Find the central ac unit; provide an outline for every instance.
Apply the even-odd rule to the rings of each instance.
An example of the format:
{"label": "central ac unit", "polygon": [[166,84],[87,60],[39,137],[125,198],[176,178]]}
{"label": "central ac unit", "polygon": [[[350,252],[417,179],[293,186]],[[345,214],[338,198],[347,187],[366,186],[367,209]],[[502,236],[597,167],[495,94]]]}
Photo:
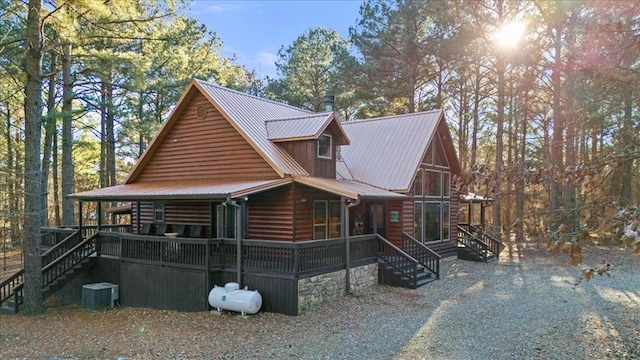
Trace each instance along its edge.
{"label": "central ac unit", "polygon": [[96,283],[83,285],[82,294],[82,308],[90,310],[97,310],[101,308],[114,308],[115,302],[119,300],[119,285],[104,282],[102,283]]}

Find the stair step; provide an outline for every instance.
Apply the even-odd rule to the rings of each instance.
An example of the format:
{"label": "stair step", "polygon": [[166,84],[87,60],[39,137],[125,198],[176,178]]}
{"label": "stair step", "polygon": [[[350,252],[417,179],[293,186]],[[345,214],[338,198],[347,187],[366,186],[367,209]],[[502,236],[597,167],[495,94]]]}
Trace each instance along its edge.
{"label": "stair step", "polygon": [[11,315],[16,314],[16,311],[15,311],[13,306],[3,306],[1,307],[0,308],[0,314],[5,315]]}

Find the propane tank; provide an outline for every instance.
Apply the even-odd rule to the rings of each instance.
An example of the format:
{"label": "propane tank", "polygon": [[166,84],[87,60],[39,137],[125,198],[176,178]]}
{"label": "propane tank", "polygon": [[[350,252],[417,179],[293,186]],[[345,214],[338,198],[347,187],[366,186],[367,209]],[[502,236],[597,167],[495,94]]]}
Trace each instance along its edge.
{"label": "propane tank", "polygon": [[260,310],[262,303],[262,297],[257,290],[248,290],[248,288],[240,289],[239,284],[234,282],[230,282],[221,287],[214,285],[208,296],[208,301],[211,306],[219,311],[226,310],[239,312],[243,315],[248,314],[255,314]]}

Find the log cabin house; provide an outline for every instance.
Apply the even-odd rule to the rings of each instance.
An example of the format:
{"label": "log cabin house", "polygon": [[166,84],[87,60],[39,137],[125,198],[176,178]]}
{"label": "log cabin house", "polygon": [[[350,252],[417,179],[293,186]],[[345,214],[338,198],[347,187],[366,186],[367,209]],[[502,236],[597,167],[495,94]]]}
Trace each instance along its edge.
{"label": "log cabin house", "polygon": [[[451,182],[460,170],[450,133],[441,110],[341,123],[335,112],[312,113],[295,107],[249,95],[195,79],[189,85],[172,112],[122,185],[71,194],[80,203],[96,202],[98,225],[88,226],[82,217],[74,230],[51,229],[43,234],[43,243],[53,246],[43,256],[43,291],[47,294],[69,292],[77,298],[82,284],[101,281],[119,285],[121,305],[195,311],[208,310],[207,293],[213,286],[232,281],[259,291],[263,297],[263,310],[297,315],[321,301],[379,283],[415,288],[438,278],[440,257],[457,254],[460,238],[457,216],[460,198]],[[130,204],[130,224],[101,224],[103,205]],[[486,258],[494,248],[466,227],[462,243]],[[63,276],[73,270],[81,276]],[[123,214],[122,206],[110,212]]]}

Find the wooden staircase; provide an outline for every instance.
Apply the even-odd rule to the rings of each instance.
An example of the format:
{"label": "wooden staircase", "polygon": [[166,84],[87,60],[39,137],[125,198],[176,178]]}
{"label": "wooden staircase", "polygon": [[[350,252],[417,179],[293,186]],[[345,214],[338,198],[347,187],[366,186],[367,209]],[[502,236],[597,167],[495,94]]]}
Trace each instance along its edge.
{"label": "wooden staircase", "polygon": [[459,259],[481,262],[490,262],[498,260],[499,254],[502,249],[502,243],[496,239],[476,228],[472,228],[466,229],[458,225],[458,235],[457,239],[458,243],[458,251],[457,255]]}
{"label": "wooden staircase", "polygon": [[414,289],[439,279],[439,266],[440,256],[412,238],[409,235],[403,236],[403,247],[399,248],[381,236],[377,235],[378,241],[378,251],[379,255],[378,260],[379,265],[378,276],[379,283],[387,285],[403,287]]}
{"label": "wooden staircase", "polygon": [[[96,253],[97,243],[97,235],[84,239],[78,230],[42,254],[42,294],[45,299],[53,294],[94,264],[92,255]],[[24,269],[20,269],[14,274],[0,283],[0,314],[14,314],[18,312],[24,300],[23,296],[24,282]]]}

